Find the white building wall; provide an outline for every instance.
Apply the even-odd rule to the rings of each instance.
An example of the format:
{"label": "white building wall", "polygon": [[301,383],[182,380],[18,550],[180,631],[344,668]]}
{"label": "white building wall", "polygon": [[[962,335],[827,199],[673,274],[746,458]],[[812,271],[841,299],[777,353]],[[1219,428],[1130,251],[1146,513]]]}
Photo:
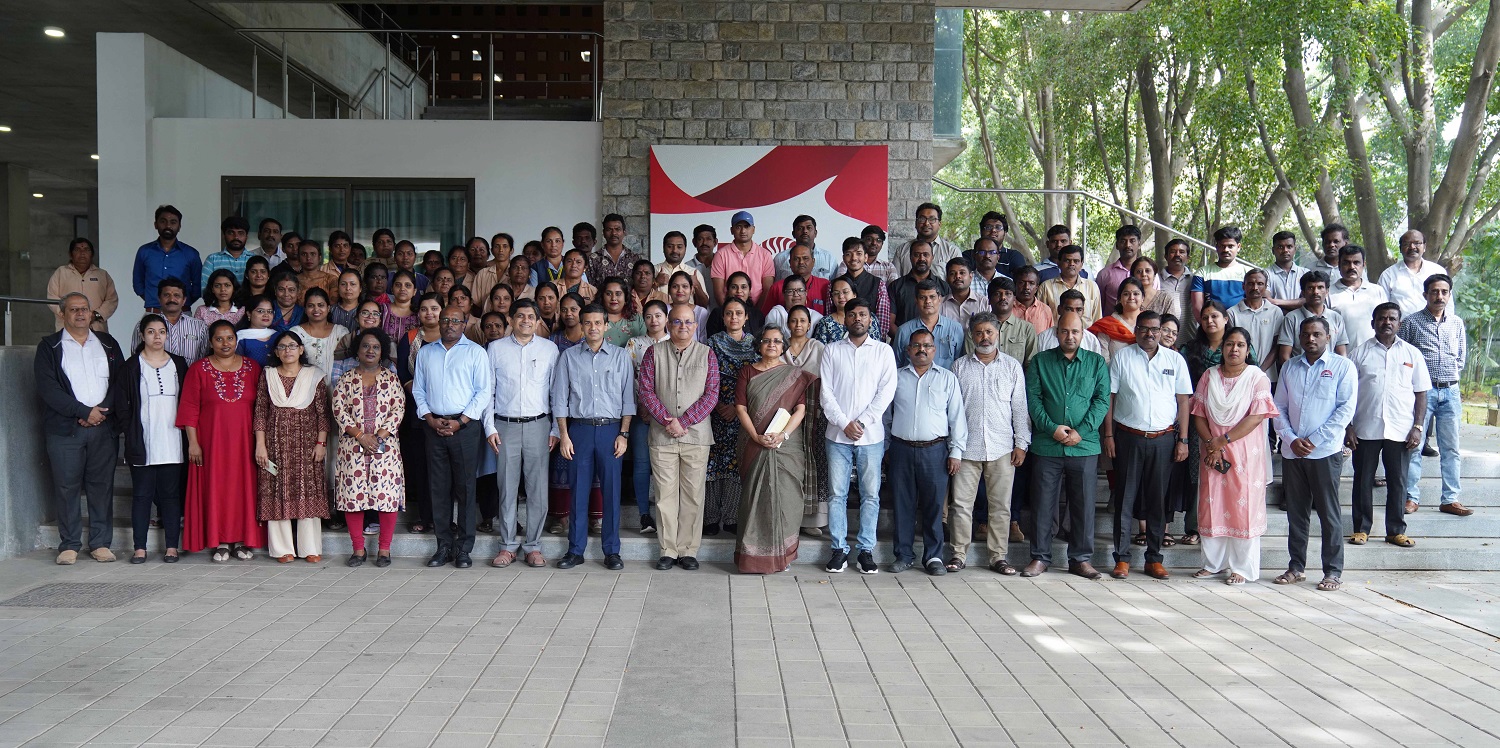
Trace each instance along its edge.
{"label": "white building wall", "polygon": [[180,239],[207,254],[218,250],[222,176],[474,178],[476,233],[486,236],[501,230],[515,235],[519,246],[552,224],[567,229],[580,220],[597,221],[600,214],[601,128],[597,122],[567,122],[247,119],[249,92],[236,99],[188,58],[148,48],[161,43],[139,34],[101,34],[99,41],[99,204],[101,260],[121,289],[122,305],[111,325],[127,331],[144,309],[141,300],[129,290],[135,248],[155,239],[151,216],[156,206],[171,203],[185,214]]}

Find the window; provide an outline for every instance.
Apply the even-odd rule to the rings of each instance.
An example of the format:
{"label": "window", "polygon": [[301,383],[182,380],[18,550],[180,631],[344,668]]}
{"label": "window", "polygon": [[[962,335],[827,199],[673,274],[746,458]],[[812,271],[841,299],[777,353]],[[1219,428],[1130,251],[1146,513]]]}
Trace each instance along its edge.
{"label": "window", "polygon": [[390,228],[398,238],[413,241],[419,254],[433,248],[445,252],[449,247],[463,244],[474,232],[474,183],[472,179],[431,179],[224,177],[222,181],[223,214],[244,216],[253,226],[265,217],[275,217],[285,229],[324,243],[332,230],[347,230],[356,241],[369,246],[371,234],[378,228]]}

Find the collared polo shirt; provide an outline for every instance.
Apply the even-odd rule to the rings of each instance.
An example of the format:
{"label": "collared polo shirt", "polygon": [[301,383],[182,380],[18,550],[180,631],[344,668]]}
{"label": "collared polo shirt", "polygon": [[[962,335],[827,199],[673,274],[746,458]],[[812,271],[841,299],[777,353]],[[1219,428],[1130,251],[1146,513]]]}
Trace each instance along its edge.
{"label": "collared polo shirt", "polygon": [[1177,419],[1177,395],[1191,395],[1193,390],[1185,359],[1178,352],[1159,346],[1154,356],[1149,356],[1135,343],[1116,352],[1109,364],[1111,393],[1115,396],[1113,402],[1113,418],[1115,422],[1139,431],[1154,432],[1173,427]]}
{"label": "collared polo shirt", "polygon": [[1372,338],[1354,349],[1349,357],[1356,367],[1358,379],[1357,404],[1353,421],[1356,437],[1363,440],[1405,441],[1414,423],[1415,393],[1431,390],[1431,382],[1425,361],[1419,350],[1397,337],[1389,349],[1376,338]]}

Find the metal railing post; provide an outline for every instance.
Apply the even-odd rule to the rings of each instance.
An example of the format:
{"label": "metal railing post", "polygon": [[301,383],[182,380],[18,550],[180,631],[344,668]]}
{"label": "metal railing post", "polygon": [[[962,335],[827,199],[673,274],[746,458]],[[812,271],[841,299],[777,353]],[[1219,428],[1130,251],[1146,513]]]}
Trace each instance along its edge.
{"label": "metal railing post", "polygon": [[311,118],[316,120],[317,110],[316,90],[317,86],[315,84],[311,86]]}
{"label": "metal railing post", "polygon": [[602,102],[600,73],[602,63],[600,59],[599,38],[591,35],[591,58],[593,74],[594,121],[602,121]]}
{"label": "metal railing post", "polygon": [[382,115],[383,119],[389,119],[389,108],[390,94],[389,90],[390,82],[390,36],[388,31],[382,34],[384,50],[384,60],[382,88],[382,107],[383,111]]}
{"label": "metal railing post", "polygon": [[4,312],[4,345],[8,346],[12,345],[12,305],[10,301],[6,301]]}
{"label": "metal railing post", "polygon": [[494,62],[495,58],[494,51],[495,47],[493,34],[488,34],[488,75],[487,79],[488,103],[488,118],[493,122],[495,113],[495,90],[494,86],[495,70]]}
{"label": "metal railing post", "polygon": [[252,69],[251,110],[252,118],[257,118],[258,80],[258,56],[259,46],[252,46]]}
{"label": "metal railing post", "polygon": [[1079,245],[1087,248],[1087,210],[1088,200],[1079,201],[1080,217],[1080,222]]}
{"label": "metal railing post", "polygon": [[412,85],[408,85],[408,120],[415,120],[415,104],[414,83],[416,79],[414,74]]}
{"label": "metal railing post", "polygon": [[282,103],[282,119],[287,118],[289,106],[289,65],[288,48],[286,34],[282,34],[282,84],[283,88]]}

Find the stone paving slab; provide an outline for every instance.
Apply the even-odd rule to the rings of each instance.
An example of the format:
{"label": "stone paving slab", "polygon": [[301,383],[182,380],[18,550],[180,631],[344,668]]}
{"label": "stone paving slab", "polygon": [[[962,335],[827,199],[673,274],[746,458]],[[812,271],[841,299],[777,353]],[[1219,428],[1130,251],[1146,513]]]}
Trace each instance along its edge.
{"label": "stone paving slab", "polygon": [[0,601],[48,583],[168,584],[160,593],[109,609],[0,607],[0,746],[489,746],[1222,745],[1500,745],[1500,645],[1500,615],[1489,609],[1498,573],[1369,573],[1349,576],[1344,592],[1187,580],[1087,581],[1058,572],[1027,581],[974,570],[947,576],[790,573],[759,578],[710,564],[700,571],[365,568],[250,563],[96,564],[58,567],[40,553],[0,563]]}

